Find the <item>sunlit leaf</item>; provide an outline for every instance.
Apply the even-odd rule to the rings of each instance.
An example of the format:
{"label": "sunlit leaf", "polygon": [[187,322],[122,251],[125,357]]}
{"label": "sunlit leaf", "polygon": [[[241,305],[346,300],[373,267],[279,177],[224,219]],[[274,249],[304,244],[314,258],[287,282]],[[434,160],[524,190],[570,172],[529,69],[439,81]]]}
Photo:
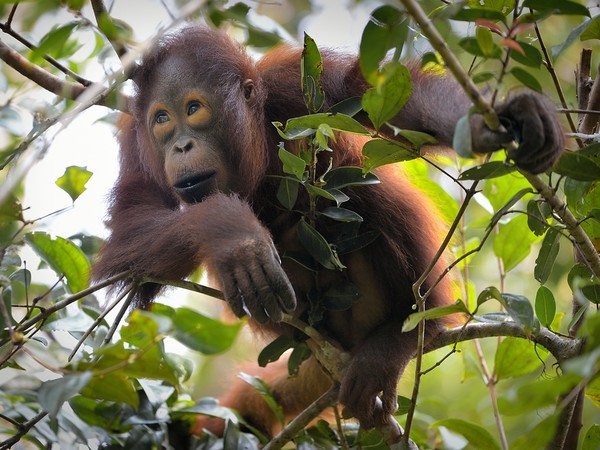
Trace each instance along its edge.
{"label": "sunlit leaf", "polygon": [[550,353],[542,347],[537,347],[531,342],[525,339],[510,337],[506,337],[500,344],[496,352],[495,359],[494,371],[498,380],[506,379],[525,375],[537,370],[541,367],[545,359]]}
{"label": "sunlit leaf", "polygon": [[72,199],[74,202],[86,189],[85,185],[93,174],[84,167],[70,166],[65,169],[65,173],[59,178],[56,181],[56,185],[66,192]]}
{"label": "sunlit leaf", "polygon": [[279,147],[278,155],[283,164],[283,171],[288,174],[294,175],[298,180],[302,180],[306,165],[305,161],[302,159],[286,150],[283,146]]}
{"label": "sunlit leaf", "polygon": [[64,274],[70,292],[75,293],[87,288],[89,282],[90,270],[90,264],[84,253],[73,243],[61,237],[52,238],[49,234],[42,232],[34,232],[26,235],[25,240],[40,257],[59,275]]}
{"label": "sunlit leaf", "polygon": [[363,155],[366,159],[363,165],[363,171],[367,173],[381,166],[414,159],[420,155],[416,152],[406,147],[402,144],[381,139],[374,139],[367,141],[363,147]]}
{"label": "sunlit leaf", "polygon": [[600,425],[594,424],[588,429],[583,439],[582,444],[581,450],[597,450],[600,446]]}
{"label": "sunlit leaf", "polygon": [[587,24],[584,31],[581,33],[580,40],[583,41],[593,39],[600,39],[600,15],[598,15],[591,19]]}
{"label": "sunlit leaf", "polygon": [[192,309],[183,307],[177,309],[173,319],[173,337],[181,343],[194,350],[207,354],[213,354],[225,351],[232,345],[243,323],[239,322],[231,324],[227,324],[217,320],[212,319],[199,313]]}
{"label": "sunlit leaf", "polygon": [[105,374],[100,377],[92,377],[88,384],[81,390],[81,394],[87,397],[101,400],[105,400],[128,404],[135,408],[139,407],[139,397],[135,388],[131,380],[119,371]]}
{"label": "sunlit leaf", "polygon": [[505,224],[501,224],[498,234],[493,244],[495,255],[502,259],[503,265],[505,272],[509,272],[527,257],[531,250],[531,245],[540,238],[531,233],[527,225],[527,218],[523,215],[519,215]]}
{"label": "sunlit leaf", "polygon": [[389,63],[384,66],[381,76],[382,81],[377,83],[374,87],[367,90],[363,95],[362,104],[363,108],[367,113],[375,129],[379,130],[383,124],[397,115],[408,100],[412,92],[412,85],[408,69],[403,65],[399,63]]}

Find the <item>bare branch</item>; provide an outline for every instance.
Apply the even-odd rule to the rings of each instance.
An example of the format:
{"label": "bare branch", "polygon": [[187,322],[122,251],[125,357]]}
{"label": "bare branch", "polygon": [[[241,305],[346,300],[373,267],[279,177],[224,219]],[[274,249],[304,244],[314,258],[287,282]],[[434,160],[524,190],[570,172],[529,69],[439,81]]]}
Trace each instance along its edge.
{"label": "bare branch", "polygon": [[495,322],[493,323],[470,323],[463,327],[459,327],[447,330],[435,337],[426,347],[425,351],[430,352],[460,342],[488,337],[511,336],[530,340],[544,347],[556,358],[559,363],[575,356],[579,354],[583,345],[583,340],[560,336],[545,328],[541,328],[539,333],[528,336],[520,325],[514,322]]}

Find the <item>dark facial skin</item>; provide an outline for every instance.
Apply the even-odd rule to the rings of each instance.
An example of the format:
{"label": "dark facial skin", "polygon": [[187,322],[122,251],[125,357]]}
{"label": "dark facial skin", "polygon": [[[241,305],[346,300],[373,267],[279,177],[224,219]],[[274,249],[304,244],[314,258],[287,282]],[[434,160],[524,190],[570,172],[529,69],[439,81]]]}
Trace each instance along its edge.
{"label": "dark facial skin", "polygon": [[189,63],[181,58],[170,58],[169,63],[158,66],[155,73],[151,96],[153,100],[148,107],[146,117],[152,140],[164,160],[164,167],[167,180],[177,195],[186,203],[198,203],[215,191],[227,192],[231,191],[229,171],[226,164],[224,152],[220,145],[218,120],[220,105],[216,98],[202,88],[201,81]]}

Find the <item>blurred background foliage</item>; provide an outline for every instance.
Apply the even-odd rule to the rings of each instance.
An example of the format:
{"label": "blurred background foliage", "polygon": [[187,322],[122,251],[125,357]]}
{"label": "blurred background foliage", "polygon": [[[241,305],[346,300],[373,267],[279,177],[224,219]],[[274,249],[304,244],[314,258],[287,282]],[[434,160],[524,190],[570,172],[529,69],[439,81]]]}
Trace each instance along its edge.
{"label": "blurred background foliage", "polygon": [[[151,312],[129,311],[126,298],[117,298],[88,285],[89,268],[106,232],[102,224],[108,192],[116,176],[115,97],[107,98],[106,105],[82,108],[80,103],[50,94],[4,63],[0,64],[0,347],[0,448],[55,448],[221,448],[254,447],[260,438],[230,430],[228,442],[206,438],[183,443],[179,441],[196,412],[236,418],[203,396],[216,396],[225,389],[244,361],[254,360],[264,345],[249,339],[241,322],[223,316],[222,302],[180,289],[169,289]],[[573,324],[573,301],[586,313],[577,335],[587,341],[586,351],[573,363],[560,368],[544,349],[526,340],[495,337],[457,344],[455,353],[423,378],[411,438],[422,448],[503,448],[502,433],[511,448],[544,448],[557,428],[556,399],[586,384],[580,449],[600,447],[600,383],[596,378],[600,367],[597,277],[581,266],[575,266],[574,251],[561,220],[534,192],[525,178],[514,172],[493,178],[486,174],[458,227],[450,249],[455,256],[483,246],[455,269],[456,295],[473,312],[488,285],[531,305],[531,326],[547,328],[567,340]],[[370,13],[386,4],[395,10],[401,9],[399,2],[324,0],[229,2],[216,0],[199,2],[165,1],[105,2],[106,13],[95,15],[85,0],[39,0],[18,2],[0,1],[0,57],[5,60],[7,48],[15,49],[30,62],[60,78],[85,86],[90,81],[129,92],[118,48],[137,48],[186,12],[189,18],[226,28],[257,56],[283,40],[301,43],[304,30],[320,45],[368,55],[374,49],[359,47]],[[481,90],[503,94],[524,86],[544,92],[561,108],[555,84],[559,82],[569,110],[578,108],[577,79],[582,48],[592,48],[592,76],[596,76],[600,28],[595,2],[547,0],[518,2],[508,0],[428,1],[419,2]],[[579,153],[571,152],[546,179],[567,203],[596,247],[600,244],[600,197],[597,186],[600,175],[600,148],[591,139]],[[465,193],[457,183],[470,184],[468,170],[483,162],[450,154],[429,158],[445,172],[419,158],[401,163],[408,178],[428,193],[448,223],[454,221]],[[437,71],[439,60],[416,26],[405,22],[402,58],[415,58]],[[321,424],[302,433],[295,441],[298,448],[338,448],[337,431]],[[362,433],[347,425],[350,447],[388,448],[378,434]],[[400,383],[400,395],[409,399],[414,381],[412,365]],[[476,314],[497,314],[507,305],[498,300],[483,304]],[[451,347],[425,355],[425,368],[444,359]],[[494,407],[500,409],[503,431],[499,431]],[[506,156],[500,151],[491,162],[503,162]],[[529,23],[531,19],[538,19],[539,35]],[[548,55],[556,76],[547,68]],[[567,147],[577,149],[573,138]],[[201,271],[192,280],[203,280]]]}

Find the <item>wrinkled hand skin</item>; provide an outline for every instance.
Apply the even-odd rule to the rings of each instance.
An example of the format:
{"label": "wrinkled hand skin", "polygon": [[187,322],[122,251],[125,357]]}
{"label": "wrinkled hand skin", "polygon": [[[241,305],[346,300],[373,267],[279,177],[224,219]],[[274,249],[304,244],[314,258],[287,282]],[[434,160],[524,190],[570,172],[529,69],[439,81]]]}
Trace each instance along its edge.
{"label": "wrinkled hand skin", "polygon": [[296,307],[296,299],[294,291],[286,274],[281,267],[281,260],[271,240],[263,240],[252,238],[244,240],[238,240],[231,244],[229,250],[221,253],[219,260],[214,263],[227,302],[236,316],[241,317],[248,315],[261,324],[281,321],[284,313],[292,312]]}
{"label": "wrinkled hand skin", "polygon": [[392,355],[382,355],[381,351],[375,350],[371,352],[363,347],[352,359],[345,376],[341,383],[339,400],[345,407],[345,415],[354,417],[360,421],[361,427],[368,429],[388,423],[390,416],[394,414],[398,407],[397,400],[397,383],[409,360],[405,357],[392,357]]}
{"label": "wrinkled hand skin", "polygon": [[506,131],[500,132],[490,130],[485,124],[481,115],[475,114],[470,118],[473,151],[477,153],[489,153],[505,147],[513,141],[517,141],[518,147],[514,150],[509,152],[509,158],[513,160],[519,168],[534,174],[539,174],[551,168],[558,159],[564,148],[565,144],[564,133],[555,111],[555,106],[547,97],[531,92],[525,92],[511,95],[506,101],[495,107],[500,120]]}

